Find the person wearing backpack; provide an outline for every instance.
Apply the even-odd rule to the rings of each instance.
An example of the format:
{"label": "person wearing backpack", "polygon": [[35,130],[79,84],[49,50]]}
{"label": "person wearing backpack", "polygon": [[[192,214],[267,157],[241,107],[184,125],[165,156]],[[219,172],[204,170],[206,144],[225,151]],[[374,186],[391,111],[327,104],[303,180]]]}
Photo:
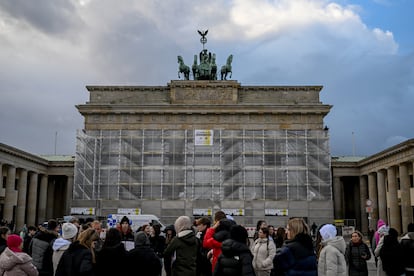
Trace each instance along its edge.
{"label": "person wearing backpack", "polygon": [[54,219],[50,219],[47,224],[47,228],[41,228],[35,235],[32,239],[29,246],[29,255],[31,255],[34,264],[39,272],[39,276],[53,276],[54,274],[53,263],[52,259],[53,253],[53,243],[58,237],[59,226],[57,221]]}
{"label": "person wearing backpack", "polygon": [[253,255],[249,248],[248,243],[248,235],[247,231],[243,226],[237,225],[233,225],[230,230],[230,238],[223,241],[222,244],[222,252],[217,261],[214,271],[213,276],[256,276],[252,263],[253,259]]}

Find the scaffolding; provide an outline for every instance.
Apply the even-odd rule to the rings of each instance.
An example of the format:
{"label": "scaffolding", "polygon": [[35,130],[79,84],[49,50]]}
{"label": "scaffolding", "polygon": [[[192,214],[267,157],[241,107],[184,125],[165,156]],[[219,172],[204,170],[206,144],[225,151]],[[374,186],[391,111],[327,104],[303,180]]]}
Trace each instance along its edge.
{"label": "scaffolding", "polygon": [[140,130],[120,130],[78,131],[77,138],[73,199],[82,200],[186,200],[207,199],[216,201],[231,200],[311,201],[315,200],[326,201],[332,200],[329,140],[327,130],[208,130],[211,136],[206,144],[197,143],[197,130],[184,130],[142,129]]}

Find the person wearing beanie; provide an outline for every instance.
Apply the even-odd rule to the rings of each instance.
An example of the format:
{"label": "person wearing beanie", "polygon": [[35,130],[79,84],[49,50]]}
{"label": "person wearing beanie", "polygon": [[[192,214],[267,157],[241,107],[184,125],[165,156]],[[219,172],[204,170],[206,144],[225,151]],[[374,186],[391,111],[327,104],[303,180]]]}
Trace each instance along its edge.
{"label": "person wearing beanie", "polygon": [[[166,239],[165,242],[166,248],[169,245],[176,235],[175,229],[174,225],[169,225],[165,227],[163,231],[164,231]],[[164,268],[166,276],[171,276],[172,274],[171,270],[173,258],[172,256],[165,256],[164,254],[163,258],[164,264]]]}
{"label": "person wearing beanie", "polygon": [[374,253],[377,271],[377,276],[387,276],[387,274],[383,269],[383,263],[380,257],[380,253],[383,246],[385,236],[388,235],[390,228],[386,225],[384,224],[380,226],[377,231],[379,237],[379,241],[377,245],[375,246]]}
{"label": "person wearing beanie", "polygon": [[355,276],[353,275],[364,276],[368,276],[368,271],[367,260],[371,259],[371,254],[369,248],[363,241],[363,235],[360,231],[356,230],[351,234],[351,240],[348,244],[346,250],[345,257],[347,261],[348,266],[349,276]]}
{"label": "person wearing beanie", "polygon": [[0,256],[0,275],[23,275],[36,276],[39,274],[36,268],[32,263],[32,258],[26,253],[22,251],[23,244],[23,240],[20,236],[15,234],[10,234],[7,239],[7,246],[4,251]]}
{"label": "person wearing beanie", "polygon": [[134,236],[133,231],[131,227],[129,219],[127,216],[123,216],[117,228],[121,233],[121,239],[122,241],[125,245],[127,250],[129,250],[133,248],[134,242]]}
{"label": "person wearing beanie", "polygon": [[162,264],[159,258],[156,254],[153,248],[151,248],[149,239],[147,235],[144,231],[140,231],[135,234],[135,248],[128,252],[127,263],[131,264],[135,267],[139,268],[140,275],[158,276],[162,268]]}
{"label": "person wearing beanie", "polygon": [[54,272],[53,269],[53,260],[52,262],[53,249],[52,248],[54,240],[58,238],[59,225],[55,219],[49,219],[46,228],[40,228],[33,238],[29,246],[29,255],[31,255],[33,259],[33,263],[36,267],[39,272],[39,275],[52,276]]}
{"label": "person wearing beanie", "polygon": [[78,232],[78,228],[74,224],[70,223],[64,223],[62,226],[62,236],[56,239],[53,243],[52,249],[53,249],[52,261],[53,263],[53,270],[55,274],[57,267],[57,266],[63,254],[69,247],[71,243],[75,240],[76,240]]}
{"label": "person wearing beanie", "polygon": [[195,234],[192,228],[192,224],[191,219],[187,216],[180,216],[175,221],[174,225],[177,235],[168,245],[164,252],[163,256],[172,256],[175,252],[175,260],[172,265],[172,275],[177,276],[194,276],[196,273],[197,244]]}
{"label": "person wearing beanie", "polygon": [[247,231],[243,226],[239,225],[233,225],[230,230],[230,238],[222,242],[222,254],[218,258],[213,274],[215,276],[254,276],[256,275],[252,265],[253,259],[253,255],[251,251],[248,246],[248,235]]}
{"label": "person wearing beanie", "polygon": [[337,230],[335,226],[331,224],[326,224],[319,230],[322,240],[322,249],[319,256],[318,267],[318,276],[336,275],[345,276],[347,275],[347,266],[345,257],[346,247],[345,239],[341,236],[337,236]]}

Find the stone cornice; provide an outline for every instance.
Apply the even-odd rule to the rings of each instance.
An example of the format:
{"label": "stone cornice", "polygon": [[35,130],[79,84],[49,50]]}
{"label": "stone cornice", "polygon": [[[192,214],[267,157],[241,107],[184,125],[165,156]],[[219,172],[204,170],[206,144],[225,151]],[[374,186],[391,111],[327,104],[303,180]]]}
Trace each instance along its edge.
{"label": "stone cornice", "polygon": [[265,105],[261,104],[255,105],[248,104],[228,105],[199,105],[195,106],[183,105],[144,105],[140,106],[134,105],[95,105],[90,104],[86,105],[78,105],[76,106],[80,113],[84,115],[99,114],[310,114],[320,114],[326,116],[332,107],[331,105],[306,105],[302,104],[292,105]]}
{"label": "stone cornice", "polygon": [[8,155],[21,159],[38,164],[43,165],[41,166],[46,166],[48,165],[48,161],[44,159],[39,156],[35,155],[10,146],[5,144],[0,143],[0,152],[1,152]]}

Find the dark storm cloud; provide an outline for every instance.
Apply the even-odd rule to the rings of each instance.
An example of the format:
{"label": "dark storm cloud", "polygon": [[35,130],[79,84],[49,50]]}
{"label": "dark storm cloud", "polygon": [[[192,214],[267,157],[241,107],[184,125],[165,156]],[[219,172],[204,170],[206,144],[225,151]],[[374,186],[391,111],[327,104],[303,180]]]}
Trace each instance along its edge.
{"label": "dark storm cloud", "polygon": [[73,23],[79,19],[74,12],[75,8],[71,1],[63,0],[37,0],[33,1],[19,0],[7,0],[3,1],[0,1],[0,9],[7,13],[11,16],[19,20],[21,20],[46,33],[55,34],[59,34],[68,30]]}

